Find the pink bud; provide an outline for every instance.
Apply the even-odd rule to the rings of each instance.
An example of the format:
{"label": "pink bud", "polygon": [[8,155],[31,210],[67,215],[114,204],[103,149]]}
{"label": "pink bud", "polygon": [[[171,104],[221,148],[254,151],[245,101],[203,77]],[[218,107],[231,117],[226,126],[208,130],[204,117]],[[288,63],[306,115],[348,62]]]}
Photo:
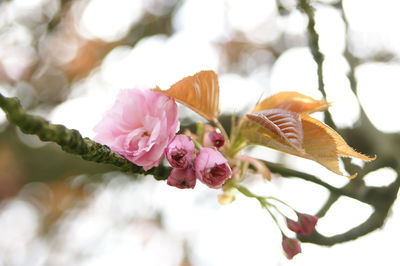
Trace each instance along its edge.
{"label": "pink bud", "polygon": [[169,176],[167,182],[168,185],[183,189],[188,188],[194,188],[196,183],[196,179],[194,170],[190,165],[189,167],[185,169],[181,169],[173,168]]}
{"label": "pink bud", "polygon": [[284,251],[286,256],[289,260],[299,253],[301,253],[301,247],[299,241],[295,239],[289,238],[285,236],[283,236],[282,243],[282,247]]}
{"label": "pink bud", "polygon": [[296,214],[298,215],[299,222],[302,228],[302,230],[300,233],[300,234],[305,235],[310,235],[314,230],[318,220],[318,217],[312,215],[300,213]]}
{"label": "pink bud", "polygon": [[205,147],[214,147],[218,148],[223,146],[225,142],[225,139],[223,135],[214,130],[215,131],[207,132],[205,133],[203,142]]}
{"label": "pink bud", "polygon": [[177,168],[183,169],[188,167],[192,160],[195,149],[194,144],[189,136],[184,135],[180,134],[181,135],[176,135],[170,143],[165,150],[166,157],[172,167]]}
{"label": "pink bud", "polygon": [[195,167],[196,176],[200,181],[206,185],[211,188],[221,188],[225,181],[231,177],[232,172],[226,158],[219,152],[214,149],[210,148],[202,148],[196,158],[194,163]]}
{"label": "pink bud", "polygon": [[299,223],[292,220],[288,218],[286,218],[286,222],[288,229],[289,229],[294,232],[298,234],[302,234],[301,233],[303,230],[302,226]]}

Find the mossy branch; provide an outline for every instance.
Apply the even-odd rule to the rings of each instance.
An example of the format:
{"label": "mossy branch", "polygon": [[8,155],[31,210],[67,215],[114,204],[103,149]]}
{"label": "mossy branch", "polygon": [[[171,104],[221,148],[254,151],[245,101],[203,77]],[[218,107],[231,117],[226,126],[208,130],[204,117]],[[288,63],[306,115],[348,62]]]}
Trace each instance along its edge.
{"label": "mossy branch", "polygon": [[0,106],[6,114],[9,121],[19,127],[21,131],[27,134],[37,135],[42,141],[47,141],[56,143],[65,151],[69,153],[78,155],[84,159],[90,161],[101,163],[111,164],[119,168],[121,171],[136,174],[148,174],[153,175],[157,180],[167,179],[169,171],[168,168],[161,165],[146,172],[143,168],[134,164],[113,152],[106,146],[102,145],[87,138],[83,138],[77,129],[69,129],[62,125],[49,123],[48,121],[38,116],[27,114],[17,98],[9,98],[0,94]]}

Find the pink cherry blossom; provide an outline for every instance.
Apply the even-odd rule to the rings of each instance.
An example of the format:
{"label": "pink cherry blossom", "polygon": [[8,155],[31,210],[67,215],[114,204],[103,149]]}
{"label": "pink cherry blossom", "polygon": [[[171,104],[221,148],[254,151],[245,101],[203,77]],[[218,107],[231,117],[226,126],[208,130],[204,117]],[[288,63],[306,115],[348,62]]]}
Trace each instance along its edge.
{"label": "pink cherry blossom", "polygon": [[301,247],[299,241],[295,239],[289,238],[285,236],[283,236],[282,243],[282,247],[284,251],[286,256],[289,260],[299,253],[301,253]]}
{"label": "pink cherry blossom", "polygon": [[185,169],[183,169],[173,168],[168,178],[167,183],[168,185],[183,189],[188,188],[194,188],[194,187],[196,183],[196,178],[195,173],[192,167],[190,166]]}
{"label": "pink cherry blossom", "polygon": [[180,134],[181,135],[176,135],[169,145],[167,147],[165,151],[166,157],[172,167],[177,168],[187,168],[191,162],[195,151],[195,147],[193,142],[189,136],[184,135]]}
{"label": "pink cherry blossom", "polygon": [[196,177],[203,183],[212,188],[221,188],[225,181],[231,177],[232,172],[226,158],[219,152],[214,149],[210,148],[202,148],[196,158],[194,164],[196,173]]}
{"label": "pink cherry blossom", "polygon": [[158,166],[163,155],[166,147],[173,138],[179,129],[179,125],[177,109],[177,105],[174,99],[163,94],[149,90],[133,89],[127,89],[121,91],[118,95],[114,105],[107,111],[102,119],[93,130],[98,133],[94,139],[101,144],[109,146],[111,150],[118,153],[135,164],[143,167],[146,171],[156,166]]}

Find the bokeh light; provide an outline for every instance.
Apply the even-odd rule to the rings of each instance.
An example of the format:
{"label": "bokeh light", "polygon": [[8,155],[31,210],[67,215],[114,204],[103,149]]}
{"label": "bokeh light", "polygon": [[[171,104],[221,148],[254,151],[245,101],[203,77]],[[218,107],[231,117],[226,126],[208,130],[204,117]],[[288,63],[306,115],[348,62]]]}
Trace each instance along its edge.
{"label": "bokeh light", "polygon": [[[84,137],[94,137],[93,128],[113,102],[119,90],[127,88],[167,88],[184,77],[209,68],[218,72],[221,91],[221,113],[244,115],[261,99],[280,91],[297,91],[318,99],[323,96],[318,89],[317,67],[307,42],[307,18],[296,6],[297,1],[231,0],[216,1],[174,0],[134,0],[130,1],[82,0],[69,1],[49,0],[0,1],[0,93],[10,96],[17,96],[30,113],[41,115],[52,122],[78,129]],[[329,247],[304,244],[302,253],[292,261],[287,261],[280,247],[281,236],[272,219],[251,199],[239,196],[233,204],[222,206],[217,203],[218,192],[200,184],[190,191],[178,190],[145,175],[136,180],[110,167],[84,162],[79,158],[65,154],[56,147],[8,127],[4,114],[0,112],[0,266],[5,265],[164,265],[325,265],[374,264],[395,265],[397,247],[394,242],[399,234],[399,202],[395,202],[392,212],[383,228],[357,240]],[[375,127],[385,136],[399,134],[400,125],[397,121],[400,77],[400,38],[398,33],[400,2],[395,0],[326,0],[312,1],[315,8],[316,29],[320,34],[319,44],[325,57],[323,69],[327,100],[332,103],[331,114],[336,125],[343,131],[356,127],[362,112],[359,103]],[[329,196],[326,189],[298,179],[285,179],[274,175],[271,183],[253,175],[245,182],[249,189],[262,195],[272,195],[286,201],[302,212],[316,213]],[[318,230],[327,235],[337,234],[363,222],[373,210],[370,206],[348,198],[341,198],[318,224]],[[349,180],[329,172],[314,162],[263,148],[255,148],[248,152],[253,156],[284,164],[291,168],[315,175],[335,187],[345,186]],[[368,174],[364,180],[370,187],[386,187],[395,179],[395,169],[384,167]],[[199,118],[182,106],[180,113],[188,124]],[[354,93],[347,75],[354,65],[358,88]],[[343,20],[339,2],[343,2],[347,22]],[[323,113],[314,115],[319,119],[324,119]]]}

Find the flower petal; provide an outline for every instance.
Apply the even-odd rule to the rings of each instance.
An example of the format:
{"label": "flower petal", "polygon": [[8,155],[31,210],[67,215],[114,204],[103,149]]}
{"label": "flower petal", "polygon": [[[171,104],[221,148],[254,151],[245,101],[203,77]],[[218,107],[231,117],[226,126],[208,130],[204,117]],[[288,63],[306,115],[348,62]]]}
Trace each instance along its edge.
{"label": "flower petal", "polygon": [[135,164],[143,167],[146,171],[158,165],[164,153],[165,148],[175,135],[179,128],[177,106],[174,99],[163,94],[149,90],[132,89],[122,90],[118,95],[115,102],[95,128],[96,133],[95,140],[105,145],[109,146],[111,150],[118,153]]}

